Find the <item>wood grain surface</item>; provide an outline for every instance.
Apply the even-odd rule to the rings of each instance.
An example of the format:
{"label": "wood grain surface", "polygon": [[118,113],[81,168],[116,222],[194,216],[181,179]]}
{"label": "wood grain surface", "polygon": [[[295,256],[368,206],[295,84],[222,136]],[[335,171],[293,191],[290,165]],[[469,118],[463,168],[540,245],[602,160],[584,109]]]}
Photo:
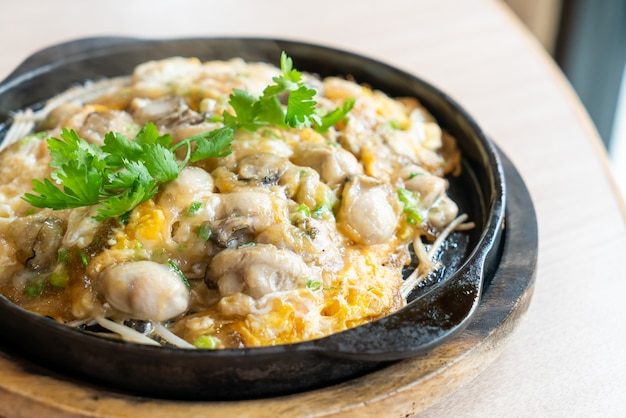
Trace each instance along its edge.
{"label": "wood grain surface", "polygon": [[[617,196],[606,153],[584,108],[554,62],[504,4],[496,0],[389,0],[378,2],[319,0],[307,6],[279,0],[197,1],[110,0],[106,2],[25,0],[2,3],[1,10],[6,23],[0,26],[0,77],[5,76],[29,54],[46,46],[79,37],[114,34],[149,37],[175,37],[221,35],[287,37],[346,49],[382,60],[427,79],[462,104],[512,160],[529,187],[536,208],[539,227],[539,257],[534,295],[524,318],[503,345],[475,354],[490,364],[484,370],[462,371],[463,376],[477,375],[470,383],[450,376],[447,396],[434,398],[423,391],[408,395],[420,417],[620,417],[626,409],[626,362],[622,360],[626,336],[623,325],[626,312],[623,261],[626,250],[626,233],[623,201]],[[27,397],[14,396],[7,387],[22,381],[34,395],[63,402],[65,382],[61,381],[58,391],[41,392],[41,386],[17,376],[20,366],[0,356],[1,411],[8,416],[51,416],[55,414],[29,414],[23,405],[35,403]],[[392,401],[374,402],[388,382],[383,378],[371,382],[369,397],[360,404],[359,412],[376,416],[397,416]],[[323,411],[320,399],[324,393],[316,392],[314,397],[290,410],[267,409],[288,416],[301,412],[313,416]],[[100,414],[132,416],[118,397]],[[94,409],[93,388],[81,387],[76,394]],[[159,414],[161,404],[146,402],[144,410]],[[191,408],[187,416],[203,414]],[[420,407],[436,402],[426,410]]]}

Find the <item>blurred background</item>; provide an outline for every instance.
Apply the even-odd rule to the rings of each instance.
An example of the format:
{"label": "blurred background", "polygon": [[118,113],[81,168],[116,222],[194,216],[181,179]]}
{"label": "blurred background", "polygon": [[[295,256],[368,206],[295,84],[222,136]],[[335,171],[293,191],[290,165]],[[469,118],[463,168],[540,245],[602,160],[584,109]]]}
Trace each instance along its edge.
{"label": "blurred background", "polygon": [[618,185],[626,197],[626,87],[623,82],[626,58],[626,0],[503,0],[517,14],[561,68],[576,91],[589,113],[608,151]]}

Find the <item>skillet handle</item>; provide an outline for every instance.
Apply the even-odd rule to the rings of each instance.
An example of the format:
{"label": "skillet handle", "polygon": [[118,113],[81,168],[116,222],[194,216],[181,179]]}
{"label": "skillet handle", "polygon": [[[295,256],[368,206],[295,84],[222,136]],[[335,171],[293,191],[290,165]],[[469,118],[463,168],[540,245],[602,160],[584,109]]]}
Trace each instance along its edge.
{"label": "skillet handle", "polygon": [[75,56],[81,56],[87,53],[91,53],[95,50],[136,41],[136,38],[124,37],[112,37],[100,37],[84,38],[54,45],[38,51],[28,57],[0,83],[0,85],[7,84],[32,70],[46,68],[52,65],[61,58],[64,59]]}

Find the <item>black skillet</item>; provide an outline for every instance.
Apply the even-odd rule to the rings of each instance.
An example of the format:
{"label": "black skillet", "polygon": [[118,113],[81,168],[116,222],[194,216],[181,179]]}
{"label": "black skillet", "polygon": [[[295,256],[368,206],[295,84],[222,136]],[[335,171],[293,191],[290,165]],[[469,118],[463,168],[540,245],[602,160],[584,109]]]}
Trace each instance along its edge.
{"label": "black skillet", "polygon": [[468,114],[444,93],[414,76],[369,58],[330,48],[286,40],[227,38],[156,40],[121,38],[88,38],[54,46],[31,56],[0,84],[0,141],[11,124],[10,111],[40,106],[42,102],[74,85],[90,80],[129,74],[134,66],[145,61],[173,56],[195,56],[203,60],[241,57],[250,61],[267,61],[277,64],[281,51],[288,52],[299,70],[316,73],[321,76],[348,75],[392,96],[415,96],[427,107],[443,127],[456,137],[463,154],[463,174],[450,179],[450,193],[477,226],[471,231],[453,234],[451,245],[444,259],[447,268],[436,281],[413,292],[406,307],[382,319],[314,341],[270,347],[208,351],[145,346],[97,337],[29,313],[0,296],[0,341],[5,349],[58,371],[121,391],[155,397],[180,399],[229,400],[274,396],[312,389],[349,379],[383,367],[393,361],[421,355],[457,336],[470,322],[491,279],[499,267],[505,234],[505,174],[498,151]]}

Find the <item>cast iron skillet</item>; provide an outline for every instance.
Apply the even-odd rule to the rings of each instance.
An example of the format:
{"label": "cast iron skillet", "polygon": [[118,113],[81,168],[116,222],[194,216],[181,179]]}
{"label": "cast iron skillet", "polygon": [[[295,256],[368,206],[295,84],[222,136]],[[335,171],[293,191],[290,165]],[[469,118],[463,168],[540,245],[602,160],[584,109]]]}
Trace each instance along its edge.
{"label": "cast iron skillet", "polygon": [[414,291],[406,307],[388,317],[314,341],[269,347],[210,351],[152,347],[106,339],[63,326],[50,319],[29,313],[0,296],[0,332],[2,344],[14,352],[57,370],[128,392],[155,397],[184,399],[228,400],[273,396],[311,389],[343,381],[385,366],[389,362],[424,354],[458,335],[469,322],[492,275],[498,269],[504,225],[505,199],[504,173],[498,152],[470,116],[445,94],[417,77],[366,57],[330,48],[286,40],[229,38],[154,40],[122,38],[89,38],[75,41],[48,48],[30,57],[0,84],[0,141],[11,123],[10,111],[40,106],[42,102],[74,85],[90,80],[129,74],[134,66],[148,60],[180,55],[198,57],[203,60],[241,57],[250,61],[267,61],[277,64],[282,50],[294,59],[296,68],[323,76],[348,75],[392,96],[415,96],[430,110],[442,126],[456,137],[463,154],[463,174],[450,179],[450,193],[477,226],[471,232],[454,234],[445,260],[446,268],[437,281]]}

